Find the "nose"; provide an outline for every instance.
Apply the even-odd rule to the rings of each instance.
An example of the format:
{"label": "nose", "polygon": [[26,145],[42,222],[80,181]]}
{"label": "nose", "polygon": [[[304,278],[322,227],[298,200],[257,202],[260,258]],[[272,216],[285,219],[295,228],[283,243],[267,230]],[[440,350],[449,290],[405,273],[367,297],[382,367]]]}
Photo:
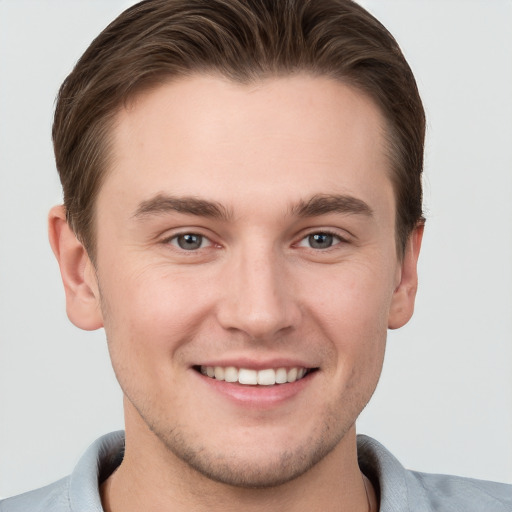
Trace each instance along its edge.
{"label": "nose", "polygon": [[219,323],[224,329],[240,331],[253,340],[266,340],[296,328],[301,318],[300,306],[293,291],[293,276],[285,261],[271,250],[248,251],[240,253],[231,259],[226,265],[221,285],[224,289],[224,299],[219,305],[217,313]]}

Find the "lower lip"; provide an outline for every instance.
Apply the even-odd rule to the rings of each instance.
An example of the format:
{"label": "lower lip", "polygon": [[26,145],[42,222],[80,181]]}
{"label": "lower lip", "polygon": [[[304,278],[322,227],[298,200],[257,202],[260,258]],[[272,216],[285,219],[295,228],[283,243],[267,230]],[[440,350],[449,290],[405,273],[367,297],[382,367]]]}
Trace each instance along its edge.
{"label": "lower lip", "polygon": [[238,383],[231,383],[214,379],[203,375],[193,370],[196,375],[200,378],[202,382],[215,392],[220,394],[232,401],[244,406],[252,408],[269,408],[277,406],[284,402],[291,400],[305,389],[312,381],[318,372],[313,372],[308,374],[303,378],[292,383],[278,384],[269,386],[257,385],[242,385]]}

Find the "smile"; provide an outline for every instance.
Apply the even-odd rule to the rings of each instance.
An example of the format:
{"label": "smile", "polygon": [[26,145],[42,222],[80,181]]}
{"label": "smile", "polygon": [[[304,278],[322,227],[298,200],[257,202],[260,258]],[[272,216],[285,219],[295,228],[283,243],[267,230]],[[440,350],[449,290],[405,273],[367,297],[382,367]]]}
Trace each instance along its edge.
{"label": "smile", "polygon": [[233,366],[224,367],[218,366],[200,366],[200,372],[206,376],[216,380],[245,385],[253,385],[271,386],[277,384],[283,384],[295,382],[303,378],[313,370],[302,367],[280,368],[271,368],[258,370],[242,368],[237,368]]}

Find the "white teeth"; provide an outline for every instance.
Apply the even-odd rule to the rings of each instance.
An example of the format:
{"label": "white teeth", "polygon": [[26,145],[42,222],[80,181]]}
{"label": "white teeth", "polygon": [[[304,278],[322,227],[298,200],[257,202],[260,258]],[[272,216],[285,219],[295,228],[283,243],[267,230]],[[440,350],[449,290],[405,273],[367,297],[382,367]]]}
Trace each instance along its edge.
{"label": "white teeth", "polygon": [[276,377],[275,372],[273,369],[265,369],[267,370],[262,370],[257,372],[257,383],[260,385],[274,385]]}
{"label": "white teeth", "polygon": [[214,366],[200,366],[200,373],[214,379],[232,383],[237,382],[244,385],[257,385],[270,386],[276,384],[292,383],[304,377],[308,371],[303,367],[298,367],[286,368],[282,367],[275,369],[270,368],[257,371],[257,370],[242,368],[238,369],[232,366],[228,367]]}
{"label": "white teeth", "polygon": [[257,375],[258,377],[258,372],[255,370],[241,368],[240,367],[239,372],[238,380],[240,384],[256,385],[258,382]]}
{"label": "white teeth", "polygon": [[286,383],[287,381],[287,372],[286,368],[278,368],[276,371],[276,373],[275,382],[279,384]]}
{"label": "white teeth", "polygon": [[293,382],[297,380],[297,376],[298,372],[297,368],[290,368],[292,369],[288,370],[287,377],[287,381],[289,382]]}
{"label": "white teeth", "polygon": [[234,367],[226,367],[224,373],[224,378],[226,382],[237,382],[238,380],[238,370]]}

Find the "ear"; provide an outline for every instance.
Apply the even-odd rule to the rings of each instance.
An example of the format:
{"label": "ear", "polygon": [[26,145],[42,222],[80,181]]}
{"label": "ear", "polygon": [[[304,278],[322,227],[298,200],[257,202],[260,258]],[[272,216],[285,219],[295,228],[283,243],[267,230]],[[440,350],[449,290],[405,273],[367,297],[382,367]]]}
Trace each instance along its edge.
{"label": "ear", "polygon": [[73,324],[84,330],[94,330],[103,326],[103,320],[100,305],[100,299],[95,270],[83,245],[77,238],[67,222],[65,207],[61,205],[52,208],[49,213],[48,223],[50,244],[59,264],[61,275],[65,290],[67,315]]}
{"label": "ear", "polygon": [[417,268],[417,264],[420,251],[424,228],[424,223],[419,223],[410,235],[407,242],[403,258],[400,265],[399,274],[399,283],[393,294],[391,305],[388,317],[388,329],[396,329],[401,327],[409,321],[413,313],[418,281]]}

